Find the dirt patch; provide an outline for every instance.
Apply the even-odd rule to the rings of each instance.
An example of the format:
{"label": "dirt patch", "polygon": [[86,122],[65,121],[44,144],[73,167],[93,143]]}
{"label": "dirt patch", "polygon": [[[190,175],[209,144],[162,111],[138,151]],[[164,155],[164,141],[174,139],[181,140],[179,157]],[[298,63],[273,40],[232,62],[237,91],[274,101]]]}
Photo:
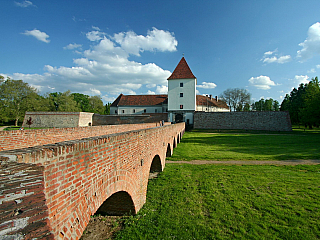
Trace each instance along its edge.
{"label": "dirt patch", "polygon": [[114,239],[115,235],[116,232],[120,231],[123,227],[123,225],[124,217],[120,216],[96,216],[91,218],[81,238],[79,239],[84,240],[99,240]]}

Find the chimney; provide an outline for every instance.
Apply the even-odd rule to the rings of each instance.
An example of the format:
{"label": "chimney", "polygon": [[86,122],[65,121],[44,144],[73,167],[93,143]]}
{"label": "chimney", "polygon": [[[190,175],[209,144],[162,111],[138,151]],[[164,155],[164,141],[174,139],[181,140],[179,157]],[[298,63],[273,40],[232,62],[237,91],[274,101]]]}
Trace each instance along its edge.
{"label": "chimney", "polygon": [[212,100],[212,95],[210,93],[210,100]]}
{"label": "chimney", "polygon": [[215,96],[215,99],[218,103],[218,96]]}

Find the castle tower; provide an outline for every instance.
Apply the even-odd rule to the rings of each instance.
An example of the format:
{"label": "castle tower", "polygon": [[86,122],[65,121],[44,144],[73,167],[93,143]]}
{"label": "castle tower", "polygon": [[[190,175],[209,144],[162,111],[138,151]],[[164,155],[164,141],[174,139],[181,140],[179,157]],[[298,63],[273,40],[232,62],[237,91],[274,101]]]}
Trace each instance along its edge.
{"label": "castle tower", "polygon": [[168,103],[169,121],[174,122],[180,122],[184,121],[188,124],[193,124],[193,115],[196,110],[196,87],[197,79],[193,74],[186,61],[183,56],[176,68],[168,79]]}

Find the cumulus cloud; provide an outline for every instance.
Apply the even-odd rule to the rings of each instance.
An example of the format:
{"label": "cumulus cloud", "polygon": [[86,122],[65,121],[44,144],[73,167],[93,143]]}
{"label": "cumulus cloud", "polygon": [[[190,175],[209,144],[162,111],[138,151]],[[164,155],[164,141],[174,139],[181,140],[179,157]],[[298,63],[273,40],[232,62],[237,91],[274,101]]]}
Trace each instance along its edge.
{"label": "cumulus cloud", "polygon": [[278,49],[277,49],[273,51],[269,51],[265,52],[263,58],[260,60],[264,63],[278,63],[282,64],[291,61],[291,56],[289,55],[282,56],[278,56],[277,51],[278,53]]}
{"label": "cumulus cloud", "polygon": [[31,6],[37,7],[30,1],[26,0],[22,2],[14,2],[16,6],[17,6],[25,8]]}
{"label": "cumulus cloud", "polygon": [[297,86],[301,84],[301,83],[304,84],[309,83],[309,81],[310,81],[308,76],[306,75],[296,75],[292,80],[295,86]]}
{"label": "cumulus cloud", "polygon": [[44,43],[48,43],[51,41],[47,38],[49,38],[49,34],[48,36],[45,32],[42,32],[36,29],[29,31],[27,30],[23,33],[21,33],[28,36],[32,36],[41,41],[46,42]]}
{"label": "cumulus cloud", "polygon": [[198,88],[211,89],[215,88],[217,85],[215,83],[207,82],[202,82],[202,84],[201,85],[197,85]]}
{"label": "cumulus cloud", "polygon": [[258,77],[252,77],[248,80],[250,84],[251,85],[259,89],[267,90],[271,88],[271,86],[275,86],[276,84],[267,76],[262,76],[262,75]]}
{"label": "cumulus cloud", "polygon": [[71,44],[70,44],[64,47],[63,48],[63,49],[67,49],[70,50],[79,48],[80,50],[82,48],[82,44],[78,44],[75,43]]}
{"label": "cumulus cloud", "polygon": [[160,85],[162,86],[157,86],[155,93],[156,91],[156,94],[168,94],[168,87],[165,85]]}
{"label": "cumulus cloud", "polygon": [[[103,38],[105,35],[105,33],[98,31],[100,30],[94,30],[96,31],[91,31],[87,33],[86,32],[86,37],[91,41],[98,41],[102,39],[103,39]],[[94,29],[96,29],[95,27]]]}
{"label": "cumulus cloud", "polygon": [[[129,57],[137,53],[129,47],[137,43],[137,38],[145,39],[139,42],[139,53],[146,51],[165,51],[170,52],[175,49],[175,38],[171,33],[153,28],[146,36],[140,36],[131,31],[122,33],[127,44],[122,45],[116,41],[114,36],[120,33],[109,36],[103,34],[97,26],[92,29],[98,33],[86,36],[91,44],[88,49],[81,50],[82,46],[79,44],[73,43],[64,47],[64,49],[75,49],[79,50],[82,56],[73,60],[73,67],[44,65],[44,69],[45,73],[41,75],[37,74],[25,74],[17,73],[10,76],[14,79],[21,79],[36,87],[42,92],[63,92],[68,89],[72,91],[92,95],[100,94],[104,102],[116,98],[120,93],[134,95],[138,92],[142,92],[141,87],[149,88],[148,94],[167,94],[167,78],[171,75],[170,71],[162,69],[154,63],[149,63],[143,64],[139,62],[129,60]],[[95,35],[99,37],[95,38],[87,37]],[[150,38],[151,43],[145,40]],[[128,38],[129,35],[136,37]]]}
{"label": "cumulus cloud", "polygon": [[303,61],[307,59],[311,58],[316,54],[320,54],[320,23],[318,22],[309,27],[308,31],[308,35],[305,41],[299,44],[302,48],[301,50],[297,51],[297,57],[301,58],[302,60]]}
{"label": "cumulus cloud", "polygon": [[126,32],[127,33],[122,32],[114,35],[113,39],[120,45],[122,49],[126,51],[127,53],[135,55],[140,56],[140,52],[147,51],[161,51],[159,52],[168,51],[175,51],[178,43],[173,34],[167,31],[161,30],[156,29],[158,28],[154,28],[150,31],[148,31],[147,36],[138,35],[132,31]]}
{"label": "cumulus cloud", "polygon": [[154,92],[150,90],[148,90],[147,93],[147,95],[155,95],[155,92]]}

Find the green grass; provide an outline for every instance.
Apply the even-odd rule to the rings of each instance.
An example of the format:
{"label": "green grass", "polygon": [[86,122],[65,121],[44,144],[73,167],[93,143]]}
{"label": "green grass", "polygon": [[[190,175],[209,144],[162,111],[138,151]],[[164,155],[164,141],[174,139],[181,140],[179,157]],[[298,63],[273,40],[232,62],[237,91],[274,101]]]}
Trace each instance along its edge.
{"label": "green grass", "polygon": [[174,150],[174,155],[166,160],[255,160],[281,160],[304,159],[320,159],[320,133],[317,129],[313,130],[305,131],[301,129],[293,132],[280,132],[244,131],[240,131],[196,130],[185,133],[180,143]]}
{"label": "green grass", "polygon": [[319,221],[320,211],[319,197],[320,193],[320,165],[280,166],[193,165],[172,163],[174,164],[167,164],[164,172],[156,179],[149,181],[146,203],[136,216],[132,216],[125,220],[125,228],[117,234],[117,239],[320,239],[320,225]]}

